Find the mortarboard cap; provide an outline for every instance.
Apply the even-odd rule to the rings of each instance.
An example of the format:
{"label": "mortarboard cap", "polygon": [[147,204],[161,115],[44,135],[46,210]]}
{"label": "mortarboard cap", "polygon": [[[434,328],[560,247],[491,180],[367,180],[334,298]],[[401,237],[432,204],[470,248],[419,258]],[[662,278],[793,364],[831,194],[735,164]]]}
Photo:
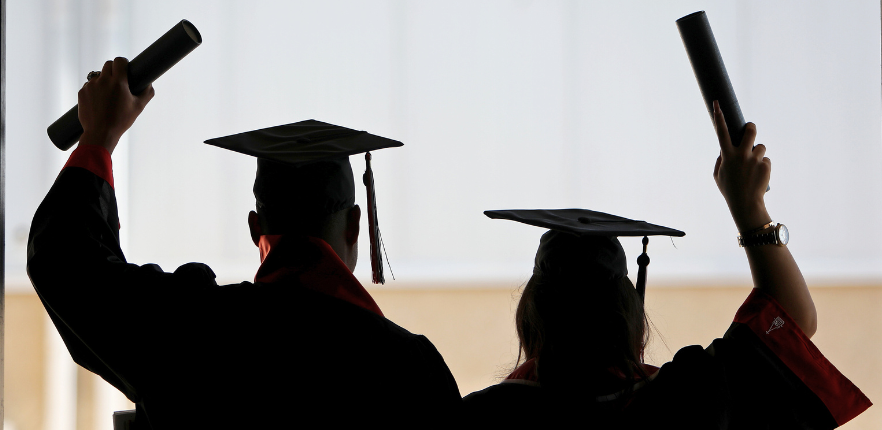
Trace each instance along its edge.
{"label": "mortarboard cap", "polygon": [[535,259],[534,274],[546,277],[567,277],[571,276],[586,277],[607,281],[622,278],[627,275],[627,259],[617,236],[643,236],[644,251],[638,259],[640,269],[636,288],[642,300],[644,295],[646,278],[646,267],[649,263],[649,258],[645,251],[649,241],[646,236],[657,235],[675,236],[680,237],[686,235],[682,231],[600,212],[582,209],[558,209],[554,210],[502,210],[484,211],[485,215],[493,219],[505,219],[549,229],[542,237]]}
{"label": "mortarboard cap", "polygon": [[300,122],[257,130],[206,140],[205,143],[256,157],[258,166],[253,190],[258,205],[300,220],[315,219],[355,205],[355,192],[353,175],[348,156],[365,153],[367,168],[362,180],[367,186],[369,231],[371,244],[371,260],[374,283],[384,283],[380,253],[380,237],[377,220],[373,177],[370,165],[370,151],[386,148],[404,146],[401,142],[367,133],[314,120]]}

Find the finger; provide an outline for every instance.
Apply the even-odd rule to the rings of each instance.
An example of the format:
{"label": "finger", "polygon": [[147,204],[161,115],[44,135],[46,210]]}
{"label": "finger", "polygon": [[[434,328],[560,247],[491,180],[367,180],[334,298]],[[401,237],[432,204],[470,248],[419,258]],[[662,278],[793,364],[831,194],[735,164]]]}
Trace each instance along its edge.
{"label": "finger", "polygon": [[749,154],[752,149],[753,148],[757,133],[755,124],[748,122],[744,128],[744,133],[742,138],[741,143],[738,148],[746,155]]}
{"label": "finger", "polygon": [[108,76],[112,76],[112,69],[113,61],[109,60],[105,62],[100,75],[98,77],[99,80],[103,77]]}
{"label": "finger", "polygon": [[113,75],[122,82],[127,84],[127,72],[128,60],[123,57],[117,57],[113,60],[112,67],[113,71]]}
{"label": "finger", "polygon": [[758,144],[754,146],[753,145],[752,154],[754,156],[758,158],[756,159],[763,159],[765,155],[766,151],[766,147],[762,144]]}
{"label": "finger", "polygon": [[155,91],[151,83],[140,95],[136,96],[139,105],[142,110],[155,95]]}
{"label": "finger", "polygon": [[716,161],[713,173],[714,177],[717,178],[718,176],[722,161],[722,155],[720,155],[716,160]]}
{"label": "finger", "polygon": [[731,152],[733,148],[723,114],[719,106],[718,100],[713,102],[713,108],[714,124],[719,143],[721,148],[722,154],[726,154]]}
{"label": "finger", "polygon": [[766,191],[770,190],[769,189],[769,184],[771,173],[771,160],[767,157],[762,158],[762,164],[764,167],[762,171],[764,182],[766,186]]}

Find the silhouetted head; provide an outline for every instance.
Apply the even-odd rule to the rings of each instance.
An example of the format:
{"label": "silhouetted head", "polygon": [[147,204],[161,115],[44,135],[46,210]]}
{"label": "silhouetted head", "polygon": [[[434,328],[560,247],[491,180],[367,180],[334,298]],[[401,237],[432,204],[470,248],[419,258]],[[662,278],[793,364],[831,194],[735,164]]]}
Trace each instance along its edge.
{"label": "silhouetted head", "polygon": [[[522,352],[526,359],[535,359],[541,385],[551,387],[586,383],[602,391],[615,388],[621,389],[621,378],[610,378],[610,369],[617,369],[623,373],[627,382],[645,376],[641,367],[643,351],[649,336],[642,301],[627,276],[626,258],[619,241],[614,237],[577,236],[559,231],[549,231],[542,236],[535,260],[534,273],[524,288],[516,313],[516,326]],[[626,382],[623,386],[634,385]]]}
{"label": "silhouetted head", "polygon": [[400,142],[367,133],[314,120],[307,120],[208,140],[204,143],[257,157],[257,173],[254,186],[257,210],[249,213],[248,221],[253,242],[260,247],[260,237],[264,235],[302,235],[316,237],[326,241],[350,269],[354,269],[357,259],[357,240],[359,232],[360,209],[355,203],[355,184],[348,156],[365,153],[366,163],[365,181],[368,191],[369,227],[371,238],[371,256],[375,282],[383,282],[379,253],[379,240],[372,172],[370,168],[370,152],[384,148],[403,146]]}
{"label": "silhouetted head", "polygon": [[260,235],[288,235],[293,234],[317,237],[327,242],[350,269],[354,270],[357,260],[357,241],[359,232],[360,209],[355,203],[355,188],[352,169],[347,156],[294,165],[258,157],[256,177],[253,190],[257,209],[249,214],[249,226],[253,242],[258,245]]}
{"label": "silhouetted head", "polygon": [[648,328],[641,295],[628,278],[627,260],[618,236],[644,236],[644,251],[650,235],[683,236],[682,231],[600,212],[582,209],[535,209],[531,210],[497,210],[484,212],[489,218],[510,220],[551,230],[543,234],[536,254],[533,275],[524,288],[516,313],[516,326],[520,344],[518,366],[523,358],[534,361],[541,386],[554,388],[575,387],[581,392],[596,390],[599,395],[632,388],[635,381],[646,377],[642,364],[643,351],[647,342]]}

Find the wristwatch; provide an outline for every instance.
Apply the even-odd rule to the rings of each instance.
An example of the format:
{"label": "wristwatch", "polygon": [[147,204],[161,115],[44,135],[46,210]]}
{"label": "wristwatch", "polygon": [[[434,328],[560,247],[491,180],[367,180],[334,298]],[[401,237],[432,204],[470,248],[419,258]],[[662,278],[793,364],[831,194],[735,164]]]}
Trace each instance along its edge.
{"label": "wristwatch", "polygon": [[[756,246],[773,244],[779,246],[786,246],[789,242],[789,232],[787,228],[784,224],[778,223],[772,227],[771,223],[757,233],[756,230],[751,231],[752,234],[738,235],[738,242],[740,247]],[[768,228],[774,228],[769,231]]]}

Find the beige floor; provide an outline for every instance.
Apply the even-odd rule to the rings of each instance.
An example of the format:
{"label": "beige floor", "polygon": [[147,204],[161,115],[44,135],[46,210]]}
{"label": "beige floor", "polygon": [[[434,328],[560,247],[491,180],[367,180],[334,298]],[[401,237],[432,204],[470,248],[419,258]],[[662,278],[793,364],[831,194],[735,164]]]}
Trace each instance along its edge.
{"label": "beige floor", "polygon": [[[412,331],[427,335],[441,352],[457,380],[463,395],[491,384],[514,363],[517,352],[517,342],[513,327],[513,316],[519,295],[514,285],[509,289],[489,286],[481,289],[441,289],[422,286],[418,288],[375,289],[371,291],[387,317]],[[863,390],[871,400],[882,401],[882,292],[882,286],[862,287],[826,287],[812,289],[819,315],[819,329],[813,340],[830,361]],[[689,288],[655,287],[647,295],[647,309],[656,328],[647,356],[648,363],[659,365],[669,360],[680,347],[693,344],[706,345],[726,331],[736,311],[751,289],[746,286],[741,288],[727,287],[697,287]],[[882,428],[882,409],[874,407],[841,428],[850,430]]]}
{"label": "beige floor", "polygon": [[[370,289],[386,316],[413,332],[426,334],[443,354],[463,394],[491,385],[512,365],[517,353],[517,343],[513,329],[513,314],[518,298],[517,286],[481,285],[462,287],[421,285]],[[882,339],[882,285],[860,287],[821,287],[812,290],[819,314],[819,330],[813,340],[829,359],[873,400],[882,399]],[[749,291],[749,287],[702,287],[682,288],[655,286],[647,296],[647,307],[656,330],[646,359],[653,364],[665,363],[681,346],[693,344],[705,345],[725,332],[736,310]],[[45,407],[44,376],[44,312],[36,296],[31,294],[7,295],[5,410],[7,421],[17,430],[42,430]],[[78,375],[78,430],[92,429],[95,420],[93,402],[95,384],[104,384],[84,371]],[[843,427],[849,430],[882,428],[882,412],[876,406]]]}
{"label": "beige floor", "polygon": [[44,389],[45,385],[44,374],[45,365],[43,340],[45,313],[37,295],[7,294],[6,299],[5,317],[4,405],[6,422],[14,425],[16,430],[35,430],[42,429],[44,408]]}

